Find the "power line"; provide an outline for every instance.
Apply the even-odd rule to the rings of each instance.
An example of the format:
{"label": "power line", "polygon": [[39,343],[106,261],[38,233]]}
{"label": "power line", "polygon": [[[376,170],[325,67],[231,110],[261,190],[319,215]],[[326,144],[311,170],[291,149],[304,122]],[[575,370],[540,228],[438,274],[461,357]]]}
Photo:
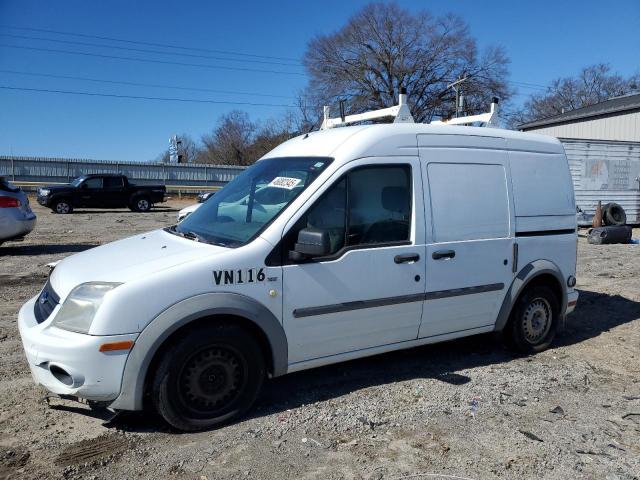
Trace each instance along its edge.
{"label": "power line", "polygon": [[222,104],[233,105],[259,106],[274,107],[287,107],[292,108],[296,105],[284,104],[256,103],[252,102],[238,102],[200,99],[192,99],[164,97],[139,96],[133,95],[111,94],[92,92],[46,89],[19,87],[0,85],[0,89],[19,91],[23,91],[60,94],[77,95],[115,98],[162,101],[193,103]]}
{"label": "power line", "polygon": [[232,91],[192,87],[185,87],[173,85],[161,84],[153,84],[123,81],[100,79],[85,77],[72,76],[44,73],[7,70],[0,70],[0,73],[4,73],[21,75],[53,78],[85,81],[109,84],[127,85],[132,86],[174,89],[188,91],[196,91],[227,94],[255,96],[292,99],[293,97],[289,96],[250,92]]}
{"label": "power line", "polygon": [[0,36],[21,39],[44,41],[67,44],[93,47],[106,48],[145,53],[152,53],[164,55],[170,55],[184,57],[203,58],[207,59],[229,61],[234,62],[253,63],[268,64],[293,67],[300,67],[300,64],[295,64],[265,60],[243,59],[228,58],[208,55],[184,53],[185,52],[169,52],[157,50],[118,46],[96,43],[56,39],[41,37],[37,37],[25,35],[17,35],[4,33],[0,33]]}
{"label": "power line", "polygon": [[185,46],[150,42],[146,42],[105,36],[93,35],[78,33],[36,28],[4,25],[0,25],[0,27],[17,30],[23,30],[74,36],[87,38],[91,38],[143,45],[151,46],[172,48],[184,50],[188,50],[231,55],[280,60],[289,60],[299,62],[299,59],[288,57],[271,56],[223,50],[210,49],[197,47],[189,47]]}
{"label": "power line", "polygon": [[3,47],[29,50],[56,53],[60,53],[84,56],[102,58],[151,63],[184,66],[196,67],[237,71],[267,73],[289,75],[305,76],[305,73],[272,70],[256,69],[245,67],[237,67],[191,63],[152,59],[120,56],[94,53],[44,48],[22,46],[18,45],[4,44],[0,44]]}
{"label": "power line", "polygon": [[[298,105],[288,104],[276,104],[266,103],[244,102],[223,101],[202,99],[193,99],[169,97],[161,97],[115,94],[111,94],[95,92],[77,91],[66,90],[44,89],[0,85],[0,89],[33,92],[61,94],[113,98],[141,100],[192,103],[219,104],[253,106],[294,108]],[[512,96],[527,96],[530,94],[521,93],[517,93]],[[313,108],[318,106],[312,105],[308,106]],[[6,72],[1,69],[0,72]]]}
{"label": "power line", "polygon": [[541,90],[547,90],[549,86],[546,86],[538,84],[533,84],[524,82],[514,81],[507,81],[507,83],[523,88],[527,88]]}

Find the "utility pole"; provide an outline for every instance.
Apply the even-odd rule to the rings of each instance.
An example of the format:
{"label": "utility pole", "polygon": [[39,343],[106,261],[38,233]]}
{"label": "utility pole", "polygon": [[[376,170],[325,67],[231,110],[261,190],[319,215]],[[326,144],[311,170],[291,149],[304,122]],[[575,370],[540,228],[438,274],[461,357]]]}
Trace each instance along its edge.
{"label": "utility pole", "polygon": [[455,117],[458,118],[460,113],[461,107],[462,107],[460,99],[461,99],[460,93],[461,89],[461,84],[470,77],[463,77],[465,78],[460,78],[454,82],[448,85],[446,89],[451,88],[455,91],[456,98],[455,103]]}

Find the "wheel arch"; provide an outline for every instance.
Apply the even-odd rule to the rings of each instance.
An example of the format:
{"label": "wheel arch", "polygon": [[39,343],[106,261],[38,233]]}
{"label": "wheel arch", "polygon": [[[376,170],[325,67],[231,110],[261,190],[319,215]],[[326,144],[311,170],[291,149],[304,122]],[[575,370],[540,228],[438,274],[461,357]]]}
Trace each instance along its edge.
{"label": "wheel arch", "polygon": [[129,194],[129,201],[132,202],[136,199],[142,197],[149,199],[150,202],[151,200],[151,195],[147,192],[143,190],[135,190]]}
{"label": "wheel arch", "polygon": [[143,408],[143,399],[149,376],[153,370],[153,366],[169,342],[191,329],[208,322],[229,321],[238,322],[257,336],[258,340],[266,355],[268,371],[273,377],[286,374],[288,362],[288,347],[285,333],[279,321],[266,307],[249,297],[233,293],[210,293],[200,295],[181,301],[165,310],[144,328],[137,339],[126,361],[119,396],[110,404],[110,408],[122,410],[139,410]]}
{"label": "wheel arch", "polygon": [[75,200],[73,195],[69,193],[60,193],[50,197],[47,201],[47,206],[53,209],[59,201],[67,201],[68,204],[73,207],[75,206]]}
{"label": "wheel arch", "polygon": [[554,263],[548,260],[541,259],[529,263],[522,268],[514,279],[504,299],[496,320],[495,331],[502,331],[506,325],[513,309],[522,293],[528,288],[534,285],[545,285],[550,287],[557,296],[560,303],[560,327],[564,326],[565,313],[567,308],[567,293],[566,282],[559,267]]}

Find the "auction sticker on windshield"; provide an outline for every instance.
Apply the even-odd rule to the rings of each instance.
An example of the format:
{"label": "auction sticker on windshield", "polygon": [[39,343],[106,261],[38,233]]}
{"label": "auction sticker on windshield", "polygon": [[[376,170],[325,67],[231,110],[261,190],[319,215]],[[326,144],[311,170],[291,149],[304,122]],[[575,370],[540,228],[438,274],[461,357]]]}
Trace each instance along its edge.
{"label": "auction sticker on windshield", "polygon": [[282,188],[286,189],[291,190],[297,186],[301,181],[301,179],[289,177],[276,177],[267,185],[270,187]]}

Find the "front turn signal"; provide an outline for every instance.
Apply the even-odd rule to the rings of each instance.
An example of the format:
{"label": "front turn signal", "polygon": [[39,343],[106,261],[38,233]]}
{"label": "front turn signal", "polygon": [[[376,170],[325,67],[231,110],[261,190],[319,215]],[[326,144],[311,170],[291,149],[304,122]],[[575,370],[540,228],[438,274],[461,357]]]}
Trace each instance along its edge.
{"label": "front turn signal", "polygon": [[99,350],[101,352],[119,351],[126,350],[130,350],[134,344],[135,341],[129,340],[127,341],[120,341],[107,343],[100,345]]}

